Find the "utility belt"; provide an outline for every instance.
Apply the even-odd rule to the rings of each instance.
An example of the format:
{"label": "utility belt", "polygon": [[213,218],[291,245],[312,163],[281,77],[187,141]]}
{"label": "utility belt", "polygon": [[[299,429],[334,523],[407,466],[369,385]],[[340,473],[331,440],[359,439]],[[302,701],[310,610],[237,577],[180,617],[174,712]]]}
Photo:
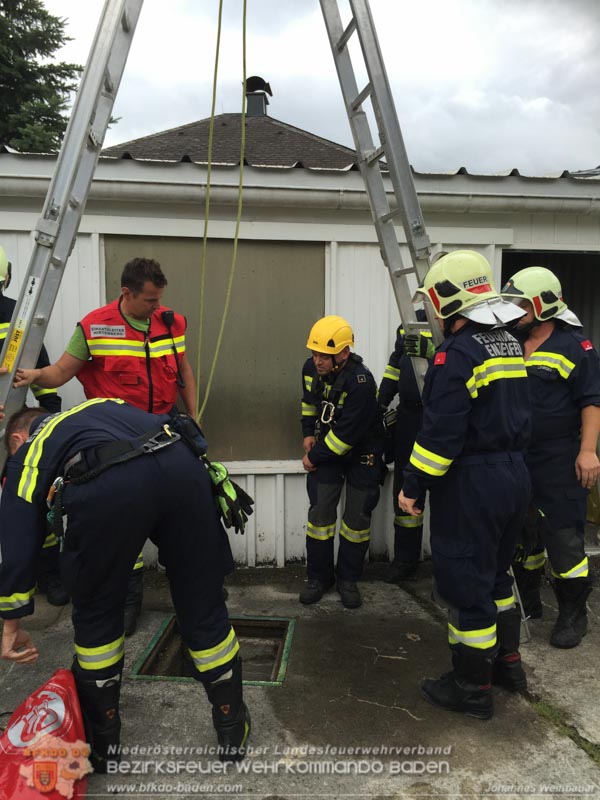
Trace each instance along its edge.
{"label": "utility belt", "polygon": [[454,463],[459,466],[467,466],[481,464],[494,464],[511,462],[516,463],[524,463],[524,454],[520,451],[507,451],[503,452],[493,452],[476,454],[459,457]]}

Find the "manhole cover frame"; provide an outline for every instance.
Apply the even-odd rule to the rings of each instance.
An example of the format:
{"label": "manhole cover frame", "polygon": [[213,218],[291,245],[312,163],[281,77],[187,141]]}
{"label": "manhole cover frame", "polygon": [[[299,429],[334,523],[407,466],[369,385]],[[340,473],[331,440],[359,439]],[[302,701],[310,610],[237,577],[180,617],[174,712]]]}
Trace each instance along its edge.
{"label": "manhole cover frame", "polygon": [[[290,651],[296,622],[294,618],[267,616],[229,616],[230,621],[235,630],[235,622],[266,623],[283,623],[284,632],[279,644],[275,661],[277,673],[273,680],[243,680],[243,685],[256,686],[282,686],[285,679]],[[165,618],[147,646],[134,664],[130,676],[134,680],[165,681],[173,682],[198,683],[196,679],[191,677],[171,675],[159,675],[141,674],[141,670],[161,641],[167,634],[169,628],[175,624],[175,615],[171,614]]]}

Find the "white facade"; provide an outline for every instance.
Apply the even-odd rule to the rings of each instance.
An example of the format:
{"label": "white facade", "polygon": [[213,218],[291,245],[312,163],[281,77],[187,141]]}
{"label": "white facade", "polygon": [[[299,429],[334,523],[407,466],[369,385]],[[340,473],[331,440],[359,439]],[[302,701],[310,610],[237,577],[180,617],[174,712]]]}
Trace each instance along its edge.
{"label": "white facade", "polygon": [[[388,273],[382,264],[359,173],[246,168],[241,239],[323,242],[326,248],[325,311],[352,319],[359,351],[379,381],[394,343],[398,317]],[[568,177],[530,179],[511,174],[506,177],[458,175],[415,176],[429,235],[434,246],[455,248],[461,246],[479,248],[492,264],[499,282],[502,249],[600,252],[600,180]],[[110,234],[149,236],[202,237],[205,168],[191,163],[144,163],[128,160],[103,160],[99,165],[73,253],[70,257],[45,341],[52,360],[57,358],[64,350],[78,320],[90,310],[107,302],[104,283],[103,236]],[[256,513],[251,517],[246,537],[231,536],[236,561],[250,565],[283,563],[303,557],[307,503],[300,461],[258,461],[229,463],[230,470],[256,499]],[[0,154],[0,241],[14,264],[12,295],[24,277],[54,162],[54,158]],[[213,168],[209,237],[233,239],[237,173],[234,168]],[[377,556],[385,555],[393,538],[390,479],[374,516],[371,552]],[[60,389],[67,408],[84,398],[77,381]]]}

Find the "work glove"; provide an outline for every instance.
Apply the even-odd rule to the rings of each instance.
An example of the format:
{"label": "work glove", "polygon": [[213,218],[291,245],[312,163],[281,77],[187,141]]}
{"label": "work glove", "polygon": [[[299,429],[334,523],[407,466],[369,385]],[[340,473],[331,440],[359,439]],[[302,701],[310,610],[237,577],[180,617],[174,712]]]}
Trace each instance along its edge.
{"label": "work glove", "polygon": [[436,349],[431,337],[432,336],[422,333],[406,334],[404,338],[404,346],[406,355],[410,357],[419,357],[428,359],[433,358]]}
{"label": "work glove", "polygon": [[248,518],[253,512],[254,500],[238,485],[230,480],[227,470],[224,465],[218,462],[211,462],[206,458],[202,458],[213,484],[213,492],[217,509],[227,529],[233,527],[236,533],[244,534],[245,526]]}

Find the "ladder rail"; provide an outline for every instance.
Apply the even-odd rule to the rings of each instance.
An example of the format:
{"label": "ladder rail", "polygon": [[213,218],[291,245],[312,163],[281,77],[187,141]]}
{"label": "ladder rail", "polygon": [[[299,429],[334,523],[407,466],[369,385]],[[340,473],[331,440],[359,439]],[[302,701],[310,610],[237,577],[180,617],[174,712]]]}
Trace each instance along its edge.
{"label": "ladder rail", "polygon": [[0,377],[0,405],[4,405],[6,417],[23,406],[27,389],[13,389],[12,385],[17,367],[31,368],[35,366],[69,256],[73,248],[116,97],[141,9],[144,0],[106,0],[103,9],[47,194],[42,213],[35,230],[35,243],[0,358],[0,363],[9,371]]}

